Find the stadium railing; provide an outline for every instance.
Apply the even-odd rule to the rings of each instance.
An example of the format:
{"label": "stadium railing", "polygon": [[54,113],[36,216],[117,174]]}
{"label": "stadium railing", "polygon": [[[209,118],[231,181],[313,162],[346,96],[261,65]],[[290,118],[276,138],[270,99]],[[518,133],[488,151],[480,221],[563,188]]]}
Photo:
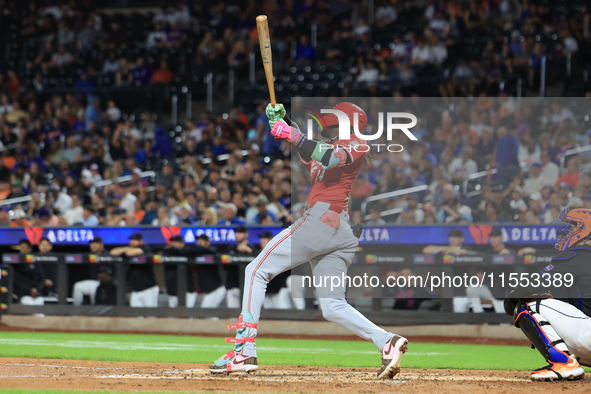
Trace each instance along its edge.
{"label": "stadium railing", "polygon": [[[128,176],[124,176],[113,179],[105,180],[97,182],[91,189],[91,194],[93,194],[97,187],[98,188],[117,183],[121,183],[129,181],[133,178],[129,174]],[[0,201],[0,206],[4,206],[24,203],[28,202],[32,200],[31,194],[26,196],[18,197],[4,200]],[[152,178],[156,176],[156,173],[153,171],[145,171],[138,174],[141,179],[148,178]],[[41,193],[40,195],[43,200],[45,197],[45,193]]]}
{"label": "stadium railing", "polygon": [[[488,177],[497,173],[499,171],[495,168],[487,170],[471,174],[469,176],[462,184],[462,190],[463,194],[467,197],[473,197],[481,194],[482,185],[481,185],[480,181],[484,178]],[[475,183],[473,190],[470,187],[470,185]]]}
{"label": "stadium railing", "polygon": [[[578,155],[582,153],[591,152],[591,145],[587,145],[589,146],[584,146],[567,150],[561,158],[560,161],[560,169],[562,174],[565,170],[567,162],[569,157],[576,155]],[[580,168],[581,172],[584,172],[585,168]],[[589,153],[588,157],[591,157],[591,153]],[[589,167],[589,164],[587,164],[586,167]]]}
{"label": "stadium railing", "polygon": [[[366,198],[361,205],[361,213],[365,215],[364,219],[367,220],[372,216],[364,214],[367,212],[367,207],[371,202],[384,200],[424,191],[425,191],[429,188],[425,185],[413,187],[390,192],[378,194],[370,197]],[[399,213],[403,210],[400,209],[390,209],[392,210],[387,210],[380,213],[381,217],[387,216]]]}

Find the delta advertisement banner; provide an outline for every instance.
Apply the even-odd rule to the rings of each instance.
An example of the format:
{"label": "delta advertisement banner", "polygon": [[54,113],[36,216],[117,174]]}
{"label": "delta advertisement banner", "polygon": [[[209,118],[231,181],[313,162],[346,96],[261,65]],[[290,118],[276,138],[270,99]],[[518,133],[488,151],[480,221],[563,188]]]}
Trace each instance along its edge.
{"label": "delta advertisement banner", "polygon": [[[235,242],[235,228],[231,227],[101,227],[86,228],[82,227],[58,228],[48,228],[35,227],[31,228],[14,228],[0,229],[0,245],[17,245],[21,239],[27,239],[33,244],[38,244],[40,239],[46,237],[53,243],[57,245],[84,245],[96,237],[101,237],[106,245],[118,245],[127,244],[129,237],[136,232],[143,234],[146,243],[154,245],[168,244],[170,238],[177,235],[182,235],[187,243],[195,243],[200,234],[207,234],[214,245],[231,244]],[[489,243],[489,235],[493,228],[499,228],[503,234],[504,242],[508,245],[532,246],[539,245],[551,246],[555,243],[556,235],[556,228],[552,226],[533,226],[511,225],[504,226],[478,225],[468,226],[394,226],[365,227],[359,241],[361,245],[410,245],[447,244],[450,231],[454,229],[461,229],[464,234],[464,245],[484,245]],[[251,227],[249,231],[249,243],[258,244],[260,234],[265,231],[270,231],[274,236],[283,229],[276,227]]]}

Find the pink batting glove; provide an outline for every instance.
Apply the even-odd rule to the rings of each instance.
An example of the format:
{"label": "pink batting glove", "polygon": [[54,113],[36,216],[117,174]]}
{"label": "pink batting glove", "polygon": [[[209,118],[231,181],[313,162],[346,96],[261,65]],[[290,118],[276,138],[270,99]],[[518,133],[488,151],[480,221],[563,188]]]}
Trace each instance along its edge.
{"label": "pink batting glove", "polygon": [[303,137],[301,133],[297,128],[289,126],[284,120],[280,120],[275,122],[270,132],[273,137],[277,140],[286,139],[291,143],[295,145],[301,144]]}

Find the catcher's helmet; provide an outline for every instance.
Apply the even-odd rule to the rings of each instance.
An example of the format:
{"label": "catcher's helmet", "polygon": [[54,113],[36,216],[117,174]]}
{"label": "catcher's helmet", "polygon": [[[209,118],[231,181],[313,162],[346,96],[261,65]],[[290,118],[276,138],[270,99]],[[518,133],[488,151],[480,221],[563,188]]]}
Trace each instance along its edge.
{"label": "catcher's helmet", "polygon": [[[365,111],[358,106],[352,103],[348,102],[343,102],[336,105],[332,108],[343,112],[349,117],[350,123],[354,127],[357,118],[357,129],[360,133],[364,132],[368,124],[368,119]],[[328,128],[332,126],[338,126],[339,124],[337,116],[333,114],[328,114],[324,116],[324,119]],[[323,134],[323,136],[327,136]]]}
{"label": "catcher's helmet", "polygon": [[588,237],[591,233],[591,209],[576,208],[569,211],[564,210],[560,216],[561,220],[568,223],[565,225],[557,227],[557,232],[555,248],[562,251],[574,245],[579,241]]}

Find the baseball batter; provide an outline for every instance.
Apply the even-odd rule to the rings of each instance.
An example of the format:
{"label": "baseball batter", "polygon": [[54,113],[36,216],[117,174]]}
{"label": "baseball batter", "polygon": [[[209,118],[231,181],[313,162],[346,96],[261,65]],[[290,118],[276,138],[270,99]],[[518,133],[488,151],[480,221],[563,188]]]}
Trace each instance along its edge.
{"label": "baseball batter", "polygon": [[[273,137],[287,140],[297,149],[303,163],[310,172],[311,188],[303,217],[274,237],[254,260],[246,267],[242,311],[236,324],[227,328],[237,330],[236,338],[225,340],[236,344],[235,348],[217,360],[209,367],[212,373],[250,372],[258,368],[256,346],[258,323],[267,285],[271,279],[283,272],[309,261],[314,277],[340,276],[348,270],[357,247],[359,234],[355,235],[349,224],[348,203],[352,184],[363,164],[366,153],[350,148],[356,145],[364,145],[363,141],[352,134],[349,140],[338,140],[338,120],[332,113],[324,117],[328,127],[321,133],[329,142],[310,141],[287,116],[283,105],[277,104],[266,109]],[[374,324],[346,302],[345,295],[345,284],[337,288],[316,288],[323,316],[328,320],[342,325],[361,337],[371,341],[382,353],[382,363],[377,378],[392,378],[399,372],[401,359],[407,348],[408,339],[385,331]],[[363,132],[367,125],[367,117],[364,111],[353,103],[338,103],[334,108],[347,114],[353,126],[357,120],[358,131]]]}
{"label": "baseball batter", "polygon": [[[552,283],[552,287],[526,289],[529,293],[524,293],[523,289],[513,290],[504,302],[506,312],[514,317],[515,326],[520,328],[549,364],[531,373],[531,380],[575,380],[584,378],[584,371],[580,365],[591,366],[591,266],[590,262],[591,256],[591,209],[574,209],[563,212],[560,218],[569,224],[558,229],[556,247],[560,252],[542,272]],[[564,278],[570,278],[573,285],[569,286]],[[532,294],[524,297],[523,294]]]}

